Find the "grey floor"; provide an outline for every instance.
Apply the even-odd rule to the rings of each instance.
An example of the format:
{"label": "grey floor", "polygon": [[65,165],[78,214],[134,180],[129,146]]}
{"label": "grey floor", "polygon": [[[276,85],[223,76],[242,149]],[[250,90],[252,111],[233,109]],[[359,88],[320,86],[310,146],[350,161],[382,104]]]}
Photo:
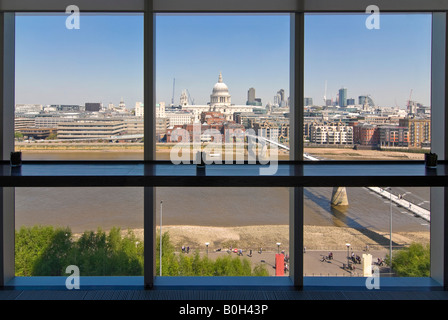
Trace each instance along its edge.
{"label": "grey floor", "polygon": [[376,291],[342,290],[303,290],[299,291],[285,290],[232,290],[228,289],[222,290],[201,289],[190,290],[184,289],[178,290],[174,289],[164,290],[124,289],[116,289],[59,290],[34,289],[14,290],[5,289],[0,291],[0,300],[195,300],[199,301],[208,300],[315,300],[448,300],[448,291],[435,290],[435,291],[414,290],[408,291],[396,290]]}

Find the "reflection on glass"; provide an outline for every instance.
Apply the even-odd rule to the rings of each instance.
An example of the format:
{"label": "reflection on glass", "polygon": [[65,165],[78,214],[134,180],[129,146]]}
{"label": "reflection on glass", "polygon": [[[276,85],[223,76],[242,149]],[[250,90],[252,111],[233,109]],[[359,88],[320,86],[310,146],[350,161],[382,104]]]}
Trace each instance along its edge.
{"label": "reflection on glass", "polygon": [[15,221],[16,231],[15,256],[16,276],[67,276],[65,270],[70,265],[78,266],[81,276],[143,276],[143,188],[111,188],[24,188],[16,188],[15,201]]}
{"label": "reflection on glass", "polygon": [[[367,276],[368,270],[373,271],[377,266],[380,276],[398,276],[429,277],[430,209],[430,187],[370,187],[360,188],[336,187],[334,188],[304,188],[304,244],[306,253],[304,255],[304,276]],[[410,262],[419,261],[419,265]],[[392,256],[392,269],[390,262]]]}
{"label": "reflection on glass", "polygon": [[83,14],[80,18],[80,29],[71,29],[66,27],[67,14],[31,14],[16,15],[15,50],[16,74],[15,93],[15,150],[22,151],[24,160],[134,160],[143,159],[143,115],[142,111],[143,87],[143,14]]}
{"label": "reflection on glass", "polygon": [[[305,71],[304,132],[305,152],[314,157],[323,160],[423,160],[425,153],[430,151],[431,141],[430,130],[431,124],[430,87],[431,43],[431,14],[381,14],[381,22],[379,30],[366,28],[366,14],[339,14],[335,15],[309,14],[305,16]],[[411,42],[415,50],[407,50]]]}
{"label": "reflection on glass", "polygon": [[[156,269],[157,275],[168,276],[289,276],[289,193],[288,188],[167,188],[159,187],[156,192],[157,210]],[[162,230],[162,243],[160,243],[160,230]]]}
{"label": "reflection on glass", "polygon": [[[253,154],[257,158],[269,156],[279,160],[287,160],[289,156],[289,73],[290,31],[288,15],[259,15],[255,14],[233,15],[203,15],[199,14],[185,15],[157,14],[156,19],[156,119],[156,159],[161,160],[171,160],[183,156],[186,161],[195,161],[196,151],[204,151],[214,163],[247,159]],[[176,147],[181,142],[190,146],[181,152]],[[273,140],[281,145],[271,144],[265,140]],[[258,136],[251,145],[252,136]]]}

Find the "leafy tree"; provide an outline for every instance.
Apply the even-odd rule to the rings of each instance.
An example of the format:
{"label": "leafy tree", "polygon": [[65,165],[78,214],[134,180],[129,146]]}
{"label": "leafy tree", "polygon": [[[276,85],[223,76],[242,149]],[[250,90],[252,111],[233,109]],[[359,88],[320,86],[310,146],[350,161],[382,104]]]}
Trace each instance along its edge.
{"label": "leafy tree", "polygon": [[412,243],[408,248],[398,251],[395,255],[392,260],[392,268],[399,276],[408,277],[430,277],[430,249],[429,244],[425,246],[419,243]]}
{"label": "leafy tree", "polygon": [[20,140],[21,139],[25,136],[21,133],[22,132],[16,131],[14,133],[14,137]]}
{"label": "leafy tree", "polygon": [[57,139],[57,133],[52,132],[54,133],[50,133],[48,137],[45,138],[45,140],[53,140]]}
{"label": "leafy tree", "polygon": [[51,226],[36,226],[32,227],[21,227],[19,231],[16,231],[15,242],[15,252],[16,276],[46,275],[57,276],[62,275],[65,270],[67,257],[69,254],[72,243],[71,236],[71,231],[67,228],[55,228]]}
{"label": "leafy tree", "polygon": [[79,267],[82,275],[110,276],[135,275],[143,275],[143,246],[131,230],[122,238],[120,228],[112,228],[108,235],[99,228],[96,233],[92,231],[87,231],[83,233],[79,240],[75,243],[72,255],[73,263]]}
{"label": "leafy tree", "polygon": [[[179,261],[175,258],[174,247],[170,241],[169,233],[165,232],[162,236],[162,276],[177,276],[179,272]],[[156,275],[160,275],[160,267],[159,269],[160,263],[160,235],[157,235],[156,238]]]}
{"label": "leafy tree", "polygon": [[[84,232],[77,240],[73,240],[72,234],[69,228],[56,228],[49,226],[35,226],[33,227],[23,227],[18,230],[15,237],[16,271],[16,276],[58,276],[65,275],[65,268],[69,265],[77,265],[82,276],[96,276],[143,275],[143,267],[144,245],[130,229],[123,236],[119,228],[112,228],[108,234],[102,230]],[[163,233],[162,238],[162,276],[267,276],[268,272],[264,265],[256,265],[253,271],[249,260],[228,255],[212,260],[196,251],[192,255],[176,254],[168,233]],[[156,236],[156,263],[159,267],[159,236]]]}

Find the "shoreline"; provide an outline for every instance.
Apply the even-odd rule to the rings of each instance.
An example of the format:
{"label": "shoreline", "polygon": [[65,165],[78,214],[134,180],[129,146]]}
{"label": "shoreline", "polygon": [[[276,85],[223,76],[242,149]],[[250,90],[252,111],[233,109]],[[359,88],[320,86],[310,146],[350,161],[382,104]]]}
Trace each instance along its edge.
{"label": "shoreline", "polygon": [[[205,250],[205,242],[209,242],[211,250],[232,246],[255,250],[261,247],[271,250],[277,250],[276,242],[280,242],[284,248],[289,248],[289,225],[254,225],[230,227],[222,227],[187,225],[167,225],[162,227],[164,232],[169,231],[171,240],[178,249],[183,245],[190,245],[190,247]],[[353,248],[363,249],[367,244],[372,248],[376,247],[386,248],[389,244],[389,234],[381,231],[362,229],[355,229],[344,226],[328,226],[304,225],[304,246],[309,250],[345,250],[345,244],[350,243]],[[331,160],[417,160],[424,160],[424,154],[396,151],[360,150],[328,148],[305,148],[304,152]],[[27,152],[33,160],[33,153],[38,160],[46,153],[50,156],[42,158],[55,160],[69,158],[76,153],[83,154],[91,153],[93,157],[106,153],[110,155],[117,154],[119,159],[127,159],[126,154],[129,154],[132,158],[137,155],[143,157],[143,146],[129,145],[127,149],[122,146],[117,146],[99,149],[45,149],[35,145],[41,149],[24,148],[24,160],[27,160]],[[424,231],[406,232],[393,232],[392,237],[395,246],[401,246],[408,245],[413,242],[429,243],[429,232]],[[130,228],[138,238],[143,239],[143,229],[135,228]],[[156,151],[161,155],[169,155],[169,149]],[[121,229],[125,233],[129,229]],[[76,235],[80,233],[72,233]]]}
{"label": "shoreline", "polygon": [[[15,144],[16,151],[22,151],[26,157],[26,153],[35,154],[49,153],[53,154],[60,153],[84,153],[88,152],[95,153],[112,153],[116,152],[133,153],[143,153],[143,144],[139,143],[131,144],[116,144],[116,145],[96,143],[72,143],[63,145],[58,143],[42,143],[38,144]],[[400,150],[395,151],[367,150],[361,150],[338,148],[320,148],[304,148],[304,152],[314,156],[323,157],[330,160],[424,160],[424,153],[407,152]],[[163,155],[170,154],[170,150],[169,145],[158,144],[156,148],[156,153]],[[279,150],[279,156],[286,157],[289,154]],[[283,161],[288,159],[279,159]]]}
{"label": "shoreline", "polygon": [[[289,225],[263,225],[236,227],[226,227],[179,225],[162,226],[162,233],[169,232],[171,243],[179,250],[183,245],[195,250],[205,250],[205,243],[210,242],[209,248],[212,252],[217,249],[240,248],[244,250],[257,250],[261,248],[267,251],[274,251],[278,249],[275,243],[280,242],[281,247],[289,251]],[[347,227],[304,225],[304,245],[307,250],[346,250],[346,243],[350,243],[353,250],[364,250],[367,244],[371,250],[389,250],[389,233],[379,232],[369,229],[360,230]],[[430,233],[422,231],[396,232],[392,234],[394,248],[406,247],[414,242],[429,244],[430,240]],[[143,229],[121,229],[122,236],[131,230],[136,237],[143,240]],[[159,235],[159,227],[156,227],[156,234]],[[80,234],[72,234],[76,238]]]}

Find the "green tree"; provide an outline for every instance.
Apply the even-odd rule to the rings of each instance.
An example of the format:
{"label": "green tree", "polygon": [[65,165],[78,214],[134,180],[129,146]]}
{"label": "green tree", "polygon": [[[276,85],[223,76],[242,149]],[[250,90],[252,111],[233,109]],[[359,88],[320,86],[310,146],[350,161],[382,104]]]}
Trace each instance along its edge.
{"label": "green tree", "polygon": [[412,243],[408,248],[398,251],[395,255],[392,260],[392,269],[396,272],[398,276],[407,277],[430,277],[430,249],[429,244],[425,246],[419,243]]}
{"label": "green tree", "polygon": [[19,131],[15,131],[14,133],[14,137],[20,140],[25,136],[20,132]]}
{"label": "green tree", "polygon": [[50,133],[48,137],[45,138],[45,140],[53,140],[57,139],[57,133],[52,132],[54,133]]}
{"label": "green tree", "polygon": [[96,232],[90,231],[85,231],[76,243],[72,252],[72,262],[69,264],[74,264],[78,266],[82,275],[97,276],[104,276],[143,275],[143,244],[140,243],[132,231],[128,231],[124,237],[121,236],[121,230],[118,228],[112,228],[107,234],[99,228]]}
{"label": "green tree", "polygon": [[31,227],[21,227],[15,234],[15,275],[20,276],[47,275],[61,275],[65,271],[64,266],[71,247],[71,231],[67,228],[55,228],[51,226],[35,226]]}
{"label": "green tree", "polygon": [[[100,229],[96,231],[85,231],[77,240],[73,240],[72,234],[69,228],[56,228],[49,226],[36,226],[32,227],[23,227],[16,231],[15,243],[16,257],[16,276],[58,276],[65,275],[65,268],[69,265],[77,265],[82,276],[104,276],[143,275],[144,244],[140,241],[130,229],[123,236],[120,228],[113,228],[107,233]],[[252,270],[251,262],[245,258],[235,257],[228,255],[212,260],[196,251],[192,255],[178,254],[170,240],[168,232],[162,235],[162,276],[268,276],[268,272],[264,265],[258,265]],[[157,275],[159,272],[159,236],[156,236],[156,253]]]}

